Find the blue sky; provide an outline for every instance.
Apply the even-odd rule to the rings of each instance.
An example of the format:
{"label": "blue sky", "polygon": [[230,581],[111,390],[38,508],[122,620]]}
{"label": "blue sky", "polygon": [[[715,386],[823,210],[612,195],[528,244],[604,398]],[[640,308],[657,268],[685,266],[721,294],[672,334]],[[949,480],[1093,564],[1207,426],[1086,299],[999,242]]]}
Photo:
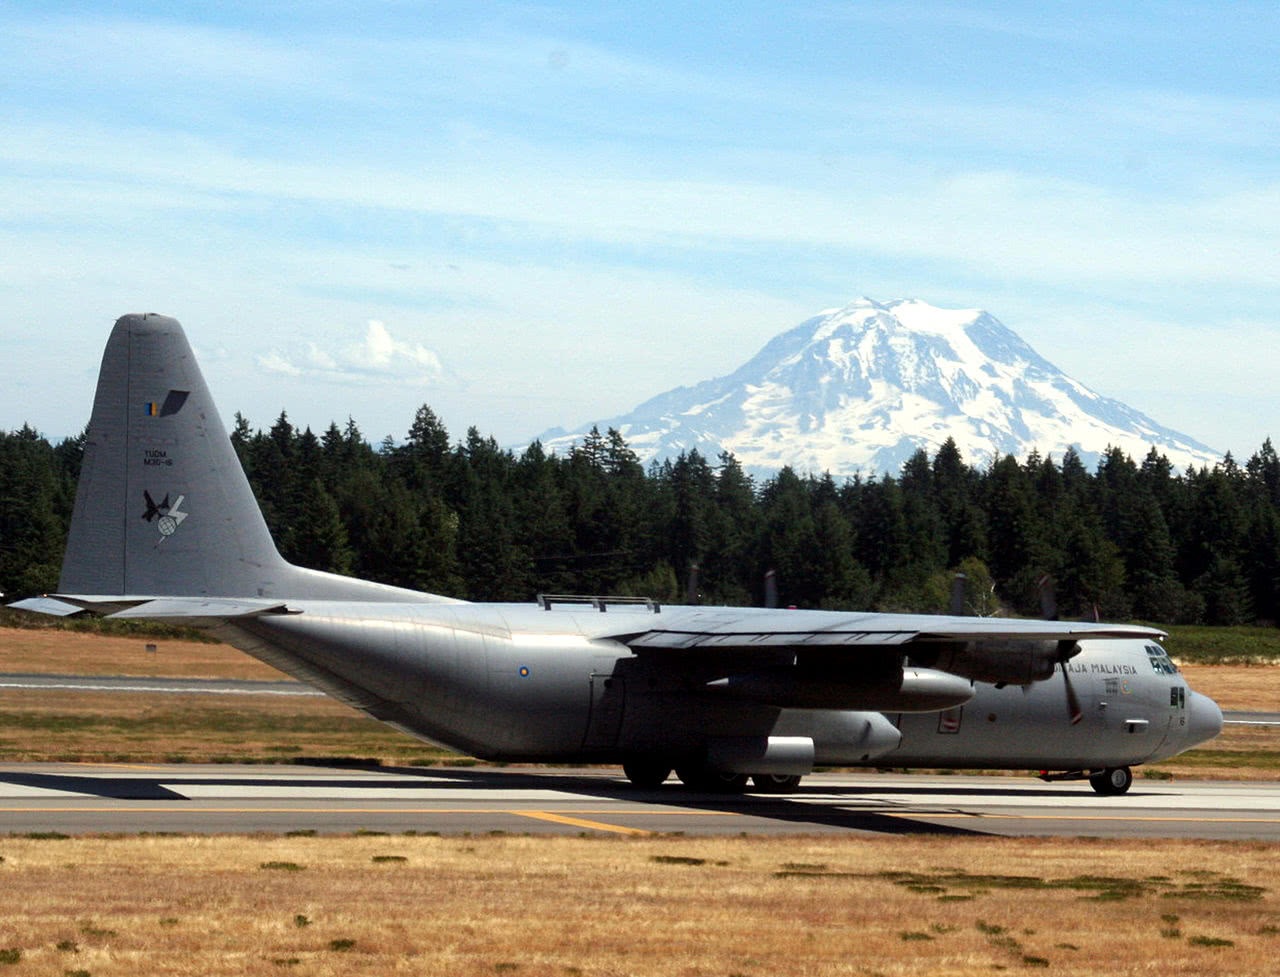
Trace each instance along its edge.
{"label": "blue sky", "polygon": [[116,315],[158,310],[183,320],[222,410],[267,427],[281,410],[318,429],[352,415],[370,440],[403,436],[419,403],[430,403],[457,437],[472,423],[502,443],[624,412],[655,393],[733,370],[778,331],[862,295],[988,309],[1073,377],[1217,448],[1246,457],[1280,427],[1280,30],[1280,6],[1272,4],[622,4],[514,3],[40,4],[0,4],[0,429],[30,423],[54,438],[78,431],[87,419],[101,346]]}

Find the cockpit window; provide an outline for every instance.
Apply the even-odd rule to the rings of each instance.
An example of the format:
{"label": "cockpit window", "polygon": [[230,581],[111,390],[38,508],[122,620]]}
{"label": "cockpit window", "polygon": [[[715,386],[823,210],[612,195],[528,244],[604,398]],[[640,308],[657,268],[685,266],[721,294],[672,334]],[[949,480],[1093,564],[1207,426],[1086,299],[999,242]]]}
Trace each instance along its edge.
{"label": "cockpit window", "polygon": [[1153,644],[1146,644],[1145,649],[1150,662],[1156,674],[1166,674],[1170,675],[1177,674],[1177,669],[1165,650],[1160,646]]}

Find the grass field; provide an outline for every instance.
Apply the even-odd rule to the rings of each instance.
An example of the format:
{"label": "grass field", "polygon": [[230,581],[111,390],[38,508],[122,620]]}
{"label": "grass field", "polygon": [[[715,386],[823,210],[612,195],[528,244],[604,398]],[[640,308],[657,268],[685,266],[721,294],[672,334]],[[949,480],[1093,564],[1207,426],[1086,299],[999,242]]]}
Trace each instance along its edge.
{"label": "grass field", "polygon": [[[108,635],[50,628],[0,628],[0,672],[162,677],[274,680],[285,678],[279,671],[225,644],[143,635]],[[157,650],[149,652],[147,646],[152,644]]]}
{"label": "grass field", "polygon": [[1170,971],[1209,975],[1274,975],[1280,944],[1280,910],[1273,845],[1162,841],[1158,850],[1126,841],[914,838],[755,838],[751,839],[371,836],[315,837],[0,838],[0,959],[17,974],[396,974],[614,977],[618,975],[752,977],[875,974],[981,975],[1042,969],[1065,975],[1145,975]]}
{"label": "grass field", "polygon": [[[1138,975],[1176,971],[1203,975],[1272,975],[1280,952],[1280,888],[1276,845],[1162,840],[1157,845],[1090,839],[819,838],[431,836],[64,837],[0,836],[0,975],[409,974],[530,977],[765,977],[923,974],[964,977],[1000,971]],[[288,698],[0,690],[0,759],[228,760],[268,762],[310,756],[364,756],[399,764],[428,764],[446,755],[325,698]],[[0,629],[0,671],[226,678],[281,678],[277,672],[227,647],[151,636]],[[1156,775],[1278,778],[1280,734],[1244,728],[1155,769]],[[1280,666],[1187,665],[1189,682],[1231,709],[1280,710]]]}

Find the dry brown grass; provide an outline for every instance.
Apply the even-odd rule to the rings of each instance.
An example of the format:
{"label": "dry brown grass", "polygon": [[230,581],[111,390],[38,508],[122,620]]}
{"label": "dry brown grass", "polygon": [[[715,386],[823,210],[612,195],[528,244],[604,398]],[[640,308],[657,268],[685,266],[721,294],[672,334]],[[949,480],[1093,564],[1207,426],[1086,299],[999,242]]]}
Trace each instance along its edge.
{"label": "dry brown grass", "polygon": [[[152,638],[114,637],[50,629],[0,628],[0,672],[21,673],[26,672],[89,675],[112,675],[279,680],[287,677],[275,669],[227,645]],[[148,643],[156,645],[156,653],[145,651]]]}
{"label": "dry brown grass", "polygon": [[[1049,968],[1056,974],[1142,975],[1177,971],[1208,975],[1273,975],[1280,944],[1280,899],[1273,890],[1277,849],[1269,845],[1168,841],[1155,849],[1125,841],[911,838],[696,839],[438,838],[400,836],[331,838],[191,837],[0,841],[0,947],[22,950],[17,973],[166,974],[394,973],[470,975],[696,975],[979,974]],[[1206,947],[1197,938],[1232,943]],[[373,861],[384,854],[406,861]]]}
{"label": "dry brown grass", "polygon": [[419,763],[451,754],[410,737],[327,697],[235,696],[13,689],[0,691],[0,761],[79,760],[129,762],[245,762],[286,761],[300,757],[369,757],[391,762]]}
{"label": "dry brown grass", "polygon": [[1280,664],[1239,666],[1187,665],[1179,666],[1191,688],[1214,699],[1223,710],[1280,712]]}

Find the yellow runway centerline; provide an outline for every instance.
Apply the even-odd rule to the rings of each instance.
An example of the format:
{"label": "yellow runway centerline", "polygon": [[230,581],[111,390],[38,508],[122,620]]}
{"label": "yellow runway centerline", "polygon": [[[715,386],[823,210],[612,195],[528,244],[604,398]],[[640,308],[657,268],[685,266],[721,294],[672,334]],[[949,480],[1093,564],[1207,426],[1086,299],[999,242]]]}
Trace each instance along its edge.
{"label": "yellow runway centerline", "polygon": [[651,834],[649,830],[611,824],[544,811],[510,811],[505,813],[516,814],[525,817],[578,827],[590,830],[596,830],[642,836]]}

